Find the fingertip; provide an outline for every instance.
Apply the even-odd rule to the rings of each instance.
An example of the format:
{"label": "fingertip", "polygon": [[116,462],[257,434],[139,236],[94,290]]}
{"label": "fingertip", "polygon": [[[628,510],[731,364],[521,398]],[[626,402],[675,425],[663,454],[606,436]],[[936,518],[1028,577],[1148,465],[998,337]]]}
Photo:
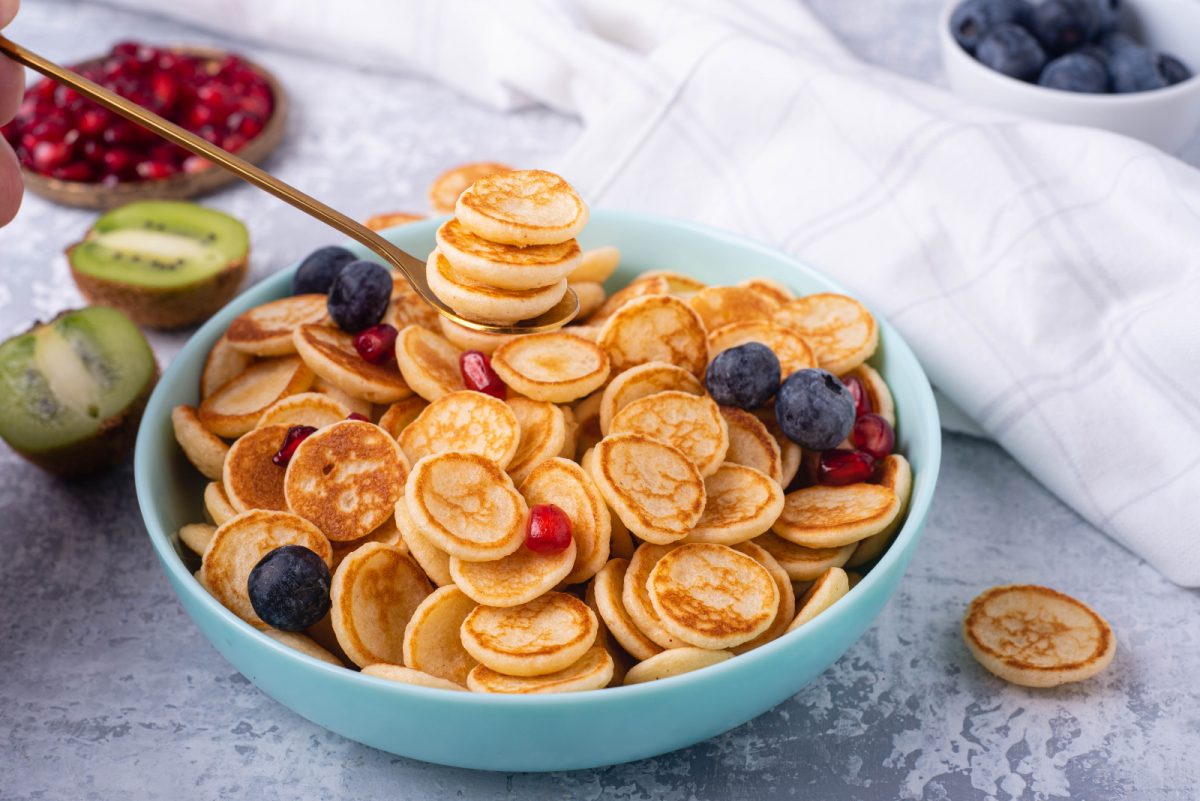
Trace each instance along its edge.
{"label": "fingertip", "polygon": [[0,137],[0,226],[5,225],[13,219],[21,206],[23,194],[23,185],[18,159],[6,140]]}
{"label": "fingertip", "polygon": [[19,7],[19,0],[0,0],[0,28],[5,27],[14,18],[18,11]]}

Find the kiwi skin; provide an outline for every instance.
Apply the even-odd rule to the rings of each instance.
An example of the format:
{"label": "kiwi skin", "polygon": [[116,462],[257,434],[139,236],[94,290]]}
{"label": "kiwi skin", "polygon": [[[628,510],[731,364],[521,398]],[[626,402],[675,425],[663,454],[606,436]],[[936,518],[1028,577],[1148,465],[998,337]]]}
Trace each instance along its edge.
{"label": "kiwi skin", "polygon": [[[232,299],[247,274],[249,252],[246,256],[230,263],[216,274],[188,285],[163,289],[143,287],[98,278],[76,270],[71,266],[72,276],[81,293],[91,305],[110,306],[123,312],[137,325],[158,329],[172,329],[190,326],[207,319]],[[66,249],[69,264],[71,252],[80,242]]]}

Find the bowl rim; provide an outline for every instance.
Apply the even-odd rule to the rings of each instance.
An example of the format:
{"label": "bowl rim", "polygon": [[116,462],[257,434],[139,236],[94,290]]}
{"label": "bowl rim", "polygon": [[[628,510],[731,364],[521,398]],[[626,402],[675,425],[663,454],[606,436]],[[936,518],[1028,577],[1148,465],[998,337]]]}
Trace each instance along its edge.
{"label": "bowl rim", "polygon": [[[975,59],[952,35],[950,24],[952,14],[965,0],[945,0],[938,18],[938,36],[944,58],[953,59],[970,71],[988,81],[991,85],[1023,97],[1041,101],[1060,102],[1063,106],[1091,109],[1132,108],[1169,102],[1184,98],[1200,89],[1200,69],[1194,69],[1192,76],[1176,84],[1158,89],[1139,92],[1101,94],[1064,91],[1020,80],[988,68]],[[1195,6],[1193,10],[1200,25],[1200,3],[1187,2],[1178,4],[1183,8]]]}
{"label": "bowl rim", "polygon": [[[802,640],[818,637],[821,630],[836,626],[850,608],[843,599],[866,593],[887,574],[904,567],[897,565],[920,537],[931,504],[940,468],[942,444],[940,420],[929,379],[907,342],[887,320],[876,314],[876,320],[888,339],[888,358],[908,362],[904,372],[911,372],[919,405],[911,418],[929,421],[919,435],[929,460],[915,477],[904,524],[872,570],[845,596],[799,630],[785,633],[771,642],[733,658],[697,671],[647,683],[566,693],[512,695],[431,688],[388,680],[322,661],[283,644],[236,616],[203,588],[181,560],[170,541],[170,534],[161,528],[151,511],[160,504],[151,491],[153,421],[169,419],[170,409],[166,405],[167,388],[178,381],[186,356],[219,328],[222,334],[252,289],[275,288],[290,281],[298,261],[271,274],[245,290],[193,332],[159,380],[145,408],[136,443],[134,471],[136,496],[148,536],[161,564],[179,586],[215,617],[251,636],[256,643],[302,665],[323,672],[332,682],[345,686],[365,685],[401,698],[414,697],[476,707],[558,708],[603,703],[616,691],[629,698],[716,679],[725,673],[745,669]],[[722,230],[686,220],[640,212],[595,209],[592,217],[618,223],[649,224],[683,231],[783,261],[829,286],[827,290],[855,296],[837,281],[786,252]],[[446,214],[382,231],[384,236],[401,229],[408,233],[419,227],[434,230],[450,217]]]}

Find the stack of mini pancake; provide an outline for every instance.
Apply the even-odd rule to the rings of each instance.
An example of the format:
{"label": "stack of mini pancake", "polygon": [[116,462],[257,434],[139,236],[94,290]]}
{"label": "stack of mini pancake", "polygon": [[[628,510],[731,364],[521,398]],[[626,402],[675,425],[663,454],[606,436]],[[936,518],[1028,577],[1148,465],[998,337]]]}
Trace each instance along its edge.
{"label": "stack of mini pancake", "polygon": [[435,295],[462,317],[484,323],[509,324],[532,318],[552,309],[567,292],[567,275],[579,265],[582,254],[575,237],[588,220],[588,208],[572,187],[560,176],[541,170],[501,172],[479,179],[459,196],[455,216],[437,231],[437,247],[427,261],[427,281]]}

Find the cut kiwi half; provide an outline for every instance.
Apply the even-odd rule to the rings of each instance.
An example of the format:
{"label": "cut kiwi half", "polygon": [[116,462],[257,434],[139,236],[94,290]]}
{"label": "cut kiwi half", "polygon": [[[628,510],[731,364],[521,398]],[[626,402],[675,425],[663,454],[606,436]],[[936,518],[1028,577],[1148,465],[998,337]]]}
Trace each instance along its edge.
{"label": "cut kiwi half", "polygon": [[177,201],[139,201],[114,209],[99,218],[82,241],[68,248],[67,254],[75,282],[88,301],[122,310],[137,324],[157,328],[176,328],[194,324],[206,319],[232,298],[248,270],[249,236],[244,224],[227,214],[192,203]]}
{"label": "cut kiwi half", "polygon": [[159,373],[157,363],[143,334],[124,314],[112,308],[94,307],[64,312],[50,322],[36,324],[29,330],[0,343],[0,437],[21,455],[50,472],[66,476],[84,474],[121,461],[131,452],[142,412]]}

